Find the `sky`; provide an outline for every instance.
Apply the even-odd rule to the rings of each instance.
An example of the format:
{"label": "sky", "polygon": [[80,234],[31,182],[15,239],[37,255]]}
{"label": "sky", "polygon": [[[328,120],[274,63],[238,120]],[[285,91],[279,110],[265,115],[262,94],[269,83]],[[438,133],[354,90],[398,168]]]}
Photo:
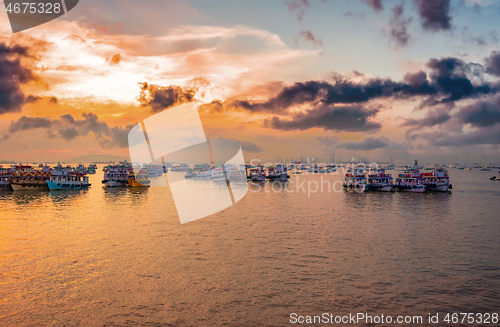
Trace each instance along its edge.
{"label": "sky", "polygon": [[65,15],[37,27],[13,34],[4,7],[0,11],[0,160],[31,161],[62,161],[79,155],[106,154],[128,156],[127,134],[132,127],[149,116],[183,103],[196,101],[208,139],[224,138],[240,141],[247,161],[257,158],[270,163],[280,158],[315,157],[326,163],[334,152],[336,160],[392,161],[396,164],[409,163],[416,159],[423,163],[500,163],[500,2],[492,0],[397,0],[351,0],[182,1],[84,0]]}

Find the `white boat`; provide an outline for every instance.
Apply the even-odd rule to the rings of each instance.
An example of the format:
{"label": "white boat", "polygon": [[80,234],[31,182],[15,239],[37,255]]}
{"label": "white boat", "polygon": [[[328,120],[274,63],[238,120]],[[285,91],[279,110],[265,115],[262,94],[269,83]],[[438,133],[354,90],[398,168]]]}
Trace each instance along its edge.
{"label": "white boat", "polygon": [[105,173],[103,178],[102,183],[106,187],[127,187],[128,185],[129,174],[132,170],[132,166],[130,164],[126,165],[122,164],[120,165],[112,166],[108,166],[103,169]]}
{"label": "white boat", "polygon": [[424,179],[422,178],[418,169],[412,169],[399,175],[399,177],[396,181],[396,188],[401,191],[411,192],[416,193],[425,193],[427,190],[427,186],[424,182]]}
{"label": "white boat", "polygon": [[170,170],[171,171],[182,171],[187,172],[190,168],[187,164],[183,163],[183,164],[177,166],[173,166]]}
{"label": "white boat", "polygon": [[392,174],[386,174],[384,169],[379,169],[376,174],[370,175],[368,179],[369,189],[375,191],[387,192],[391,192],[394,190],[393,179],[391,175]]}
{"label": "white boat", "polygon": [[215,181],[226,181],[229,176],[230,176],[230,172],[226,172],[223,166],[221,165],[217,166],[211,171],[211,179]]}
{"label": "white boat", "polygon": [[211,179],[212,177],[212,169],[211,165],[206,164],[202,164],[200,165],[196,165],[191,169],[189,169],[185,176],[186,179]]}
{"label": "white boat", "polygon": [[343,187],[346,191],[355,192],[364,192],[368,191],[368,185],[366,176],[362,169],[357,169],[354,171],[350,171],[345,174],[345,181],[343,185]]}
{"label": "white boat", "polygon": [[430,172],[425,172],[420,174],[422,179],[423,177],[424,183],[427,187],[427,191],[447,192],[448,190],[452,189],[452,185],[450,184],[449,177],[447,172],[444,168],[436,167]]}

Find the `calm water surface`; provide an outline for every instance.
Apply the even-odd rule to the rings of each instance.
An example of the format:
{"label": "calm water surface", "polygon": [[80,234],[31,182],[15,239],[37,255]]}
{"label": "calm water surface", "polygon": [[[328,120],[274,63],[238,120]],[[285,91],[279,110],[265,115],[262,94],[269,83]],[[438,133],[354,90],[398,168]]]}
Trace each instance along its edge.
{"label": "calm water surface", "polygon": [[76,325],[231,326],[288,326],[290,313],[311,315],[324,313],[343,314],[366,312],[375,315],[423,315],[440,312],[500,312],[500,183],[488,180],[499,172],[459,171],[452,169],[450,173],[454,191],[446,194],[371,193],[361,194],[327,192],[308,194],[294,184],[299,181],[341,180],[340,175],[292,175],[291,193],[255,187],[237,204],[215,215],[193,222],[180,225],[169,187],[153,187],[141,190],[123,189],[103,189],[100,184],[102,172],[91,177],[92,187],[85,191],[0,192],[0,326]]}

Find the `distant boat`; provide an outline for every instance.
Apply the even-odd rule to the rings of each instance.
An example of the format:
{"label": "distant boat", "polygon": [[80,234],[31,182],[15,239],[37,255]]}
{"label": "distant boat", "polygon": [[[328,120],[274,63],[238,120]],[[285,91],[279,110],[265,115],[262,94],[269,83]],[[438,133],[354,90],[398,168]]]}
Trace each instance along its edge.
{"label": "distant boat", "polygon": [[346,173],[345,178],[344,184],[342,185],[345,190],[348,191],[364,192],[368,191],[368,187],[367,180],[365,173],[360,169],[358,169],[353,172],[350,172]]}

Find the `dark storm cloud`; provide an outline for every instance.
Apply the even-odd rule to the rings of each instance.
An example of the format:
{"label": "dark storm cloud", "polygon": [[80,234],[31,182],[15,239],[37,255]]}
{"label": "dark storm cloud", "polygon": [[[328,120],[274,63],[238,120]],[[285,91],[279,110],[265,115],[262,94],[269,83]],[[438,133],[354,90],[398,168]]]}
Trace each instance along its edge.
{"label": "dark storm cloud", "polygon": [[[323,43],[321,39],[320,38],[316,38],[310,31],[311,30],[302,30],[299,35],[302,38],[310,42],[315,46],[313,47],[322,47],[323,45]],[[296,43],[298,44],[298,39],[296,39]]]}
{"label": "dark storm cloud", "polygon": [[78,137],[83,137],[93,133],[100,144],[103,148],[128,147],[128,133],[133,126],[132,124],[124,127],[119,126],[111,127],[105,122],[100,120],[94,113],[82,113],[82,119],[75,119],[71,114],[62,115],[59,120],[54,120],[44,117],[28,117],[24,116],[15,121],[12,121],[8,131],[12,134],[24,131],[41,128],[48,129],[46,134],[48,138],[54,138],[59,137],[67,141],[71,141]]}
{"label": "dark storm cloud", "polygon": [[414,0],[414,2],[417,6],[422,26],[425,30],[436,32],[442,30],[449,30],[451,27],[451,22],[452,18],[450,12],[450,0]]}
{"label": "dark storm cloud", "polygon": [[494,51],[493,51],[489,57],[485,59],[486,63],[486,69],[488,73],[496,76],[500,77],[500,52]]}
{"label": "dark storm cloud", "polygon": [[455,58],[443,58],[441,59],[432,59],[427,63],[430,70],[429,76],[424,72],[410,73],[405,76],[404,81],[396,82],[389,79],[374,78],[358,83],[337,76],[335,82],[316,81],[298,82],[284,88],[275,96],[263,102],[251,102],[243,100],[232,101],[229,107],[233,106],[252,112],[267,112],[279,114],[285,114],[290,107],[306,104],[314,107],[319,105],[363,103],[375,99],[393,97],[399,99],[407,99],[415,97],[428,97],[427,105],[452,102],[467,98],[474,98],[484,95],[496,93],[498,89],[485,84],[474,85],[466,73],[470,73],[473,66]]}
{"label": "dark storm cloud", "polygon": [[323,145],[327,147],[329,147],[333,146],[338,143],[338,139],[337,137],[333,137],[325,136],[323,137],[319,136],[315,139],[319,141],[321,145]]}
{"label": "dark storm cloud", "polygon": [[164,87],[157,85],[145,83],[139,83],[141,86],[141,91],[139,99],[140,103],[144,106],[150,106],[153,112],[159,112],[172,106],[194,101],[195,90],[191,88],[183,88],[175,85]]}
{"label": "dark storm cloud", "polygon": [[344,148],[349,150],[366,151],[370,151],[376,149],[385,147],[389,144],[380,138],[371,138],[371,137],[359,142],[348,142],[339,144],[339,148]]}
{"label": "dark storm cloud", "polygon": [[469,124],[475,127],[483,127],[492,126],[500,122],[500,99],[497,98],[495,102],[481,101],[471,105],[465,107],[459,110],[456,116],[462,124]]}
{"label": "dark storm cloud", "polygon": [[9,112],[16,112],[21,111],[21,107],[26,103],[26,97],[21,88],[21,85],[38,79],[35,74],[21,62],[21,59],[35,59],[30,53],[28,48],[23,46],[17,45],[10,46],[0,42],[0,115]]}
{"label": "dark storm cloud", "polygon": [[259,153],[264,151],[262,148],[254,143],[245,141],[240,141],[241,147],[243,151],[254,153]]}
{"label": "dark storm cloud", "polygon": [[404,15],[404,11],[403,4],[395,6],[392,10],[393,14],[391,19],[389,22],[390,29],[389,34],[389,39],[397,45],[402,47],[407,45],[411,38],[410,34],[408,32],[408,25],[410,25],[412,21],[411,17],[405,19]]}
{"label": "dark storm cloud", "polygon": [[277,117],[270,119],[266,119],[263,124],[263,127],[286,131],[301,130],[305,130],[313,128],[322,128],[326,130],[360,132],[374,131],[380,129],[381,125],[377,123],[369,120],[379,111],[375,109],[366,109],[360,106],[324,106],[309,110],[303,113],[298,113],[293,115],[291,120],[283,120]]}
{"label": "dark storm cloud", "polygon": [[374,11],[379,12],[383,10],[383,7],[382,0],[363,0],[364,4],[365,3],[373,9]]}

